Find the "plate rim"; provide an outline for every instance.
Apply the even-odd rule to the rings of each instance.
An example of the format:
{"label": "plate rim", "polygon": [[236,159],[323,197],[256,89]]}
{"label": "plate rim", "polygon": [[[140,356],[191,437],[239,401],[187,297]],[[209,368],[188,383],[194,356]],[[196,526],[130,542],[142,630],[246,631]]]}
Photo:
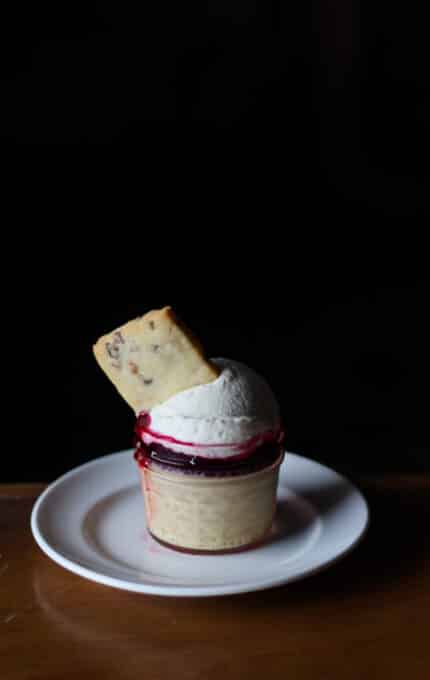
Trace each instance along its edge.
{"label": "plate rim", "polygon": [[169,597],[200,597],[219,596],[259,591],[304,579],[323,571],[327,569],[345,557],[356,548],[366,535],[369,527],[370,519],[370,512],[368,503],[363,493],[349,478],[330,467],[312,458],[285,450],[286,459],[292,456],[297,459],[310,463],[338,476],[345,483],[360,497],[365,515],[363,527],[350,543],[330,558],[319,564],[304,570],[297,574],[256,580],[252,579],[241,583],[202,585],[191,584],[187,585],[161,584],[157,585],[123,580],[85,566],[71,559],[58,550],[51,547],[50,543],[43,537],[43,531],[39,526],[39,516],[44,502],[55,489],[67,480],[81,473],[86,468],[104,464],[108,461],[121,455],[132,453],[132,449],[126,449],[103,455],[89,461],[71,469],[49,484],[36,500],[32,508],[30,522],[33,537],[41,550],[56,563],[68,571],[94,582],[118,589],[144,594]]}

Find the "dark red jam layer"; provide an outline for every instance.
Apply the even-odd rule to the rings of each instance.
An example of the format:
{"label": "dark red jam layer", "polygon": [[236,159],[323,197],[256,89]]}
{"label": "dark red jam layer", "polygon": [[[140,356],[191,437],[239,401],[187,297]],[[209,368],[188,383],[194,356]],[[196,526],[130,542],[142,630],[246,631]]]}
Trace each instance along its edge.
{"label": "dark red jam layer", "polygon": [[[207,476],[241,475],[253,473],[271,465],[279,458],[283,450],[283,441],[284,435],[282,430],[275,432],[267,432],[242,444],[230,445],[237,449],[237,454],[228,458],[209,458],[192,454],[193,448],[197,448],[195,444],[188,442],[181,442],[171,437],[157,433],[152,432],[150,428],[151,422],[149,414],[143,412],[137,419],[135,429],[135,458],[140,466],[147,467],[152,462],[168,470],[191,474],[199,474]],[[190,454],[179,453],[170,448],[170,444],[180,444],[189,448]],[[164,443],[153,441],[147,444],[143,440],[145,434],[154,436]],[[225,446],[226,445],[212,444],[207,447]]]}
{"label": "dark red jam layer", "polygon": [[251,454],[247,456],[237,456],[227,459],[210,459],[199,456],[188,456],[174,451],[157,443],[153,443],[148,447],[142,443],[137,447],[134,456],[140,466],[146,467],[152,462],[169,469],[184,472],[203,474],[208,476],[249,474],[260,470],[273,464],[281,454],[282,448],[278,442],[265,442]]}

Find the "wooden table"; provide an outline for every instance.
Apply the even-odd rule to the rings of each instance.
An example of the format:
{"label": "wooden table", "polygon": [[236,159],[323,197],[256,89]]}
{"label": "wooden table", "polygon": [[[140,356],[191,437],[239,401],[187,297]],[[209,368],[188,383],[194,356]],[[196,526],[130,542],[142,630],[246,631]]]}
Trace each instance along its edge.
{"label": "wooden table", "polygon": [[2,680],[132,679],[225,680],[232,678],[307,680],[427,680],[430,676],[430,476],[359,481],[369,501],[372,515],[371,527],[361,546],[327,571],[306,580],[271,590],[236,596],[197,599],[165,598],[128,593],[92,583],[60,568],[39,550],[32,538],[29,526],[30,509],[42,485],[0,485],[0,676]]}

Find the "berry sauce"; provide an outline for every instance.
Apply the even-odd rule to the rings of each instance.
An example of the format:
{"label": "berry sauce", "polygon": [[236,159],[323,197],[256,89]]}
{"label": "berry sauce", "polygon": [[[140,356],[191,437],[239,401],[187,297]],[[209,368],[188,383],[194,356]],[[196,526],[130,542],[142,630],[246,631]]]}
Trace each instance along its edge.
{"label": "berry sauce", "polygon": [[[283,450],[283,431],[273,432],[268,432],[261,436],[255,437],[247,442],[235,445],[229,445],[237,449],[238,454],[227,458],[209,458],[197,455],[189,455],[172,450],[168,444],[179,444],[191,448],[197,445],[187,442],[181,442],[171,437],[151,432],[150,427],[150,415],[145,413],[140,415],[137,420],[135,430],[135,444],[136,450],[134,456],[140,467],[148,467],[152,462],[167,469],[179,472],[200,474],[206,476],[241,475],[258,471],[273,464],[279,457]],[[153,435],[164,443],[153,441],[147,445],[143,440],[144,433]],[[207,445],[208,448],[221,446],[218,444]],[[204,448],[201,444],[198,449]]]}

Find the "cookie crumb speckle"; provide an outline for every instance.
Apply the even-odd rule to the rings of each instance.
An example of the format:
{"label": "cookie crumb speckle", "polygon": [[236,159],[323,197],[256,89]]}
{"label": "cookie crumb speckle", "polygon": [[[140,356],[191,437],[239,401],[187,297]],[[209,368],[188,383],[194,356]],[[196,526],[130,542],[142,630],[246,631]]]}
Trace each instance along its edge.
{"label": "cookie crumb speckle", "polygon": [[120,351],[117,345],[113,343],[112,343],[107,342],[105,346],[106,346],[106,350],[108,354],[111,358],[116,360],[119,359],[120,353]]}
{"label": "cookie crumb speckle", "polygon": [[114,334],[115,342],[118,343],[118,342],[124,344],[125,342],[122,334],[121,331],[116,331]]}

